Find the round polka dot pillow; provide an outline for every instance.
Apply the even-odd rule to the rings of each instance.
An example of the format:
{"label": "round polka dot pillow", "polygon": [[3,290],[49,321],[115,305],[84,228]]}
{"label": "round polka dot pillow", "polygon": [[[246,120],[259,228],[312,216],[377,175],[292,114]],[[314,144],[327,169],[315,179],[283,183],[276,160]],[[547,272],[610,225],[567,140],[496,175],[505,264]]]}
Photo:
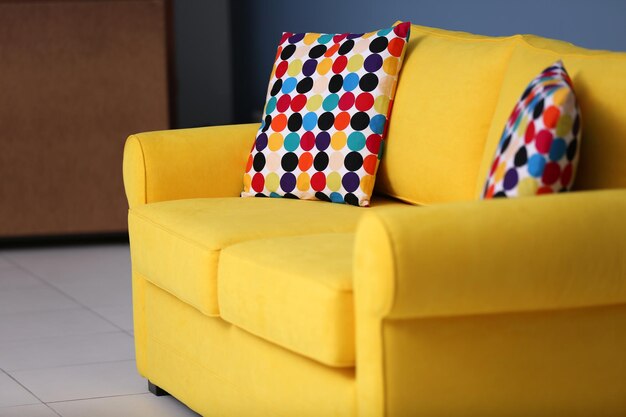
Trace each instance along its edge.
{"label": "round polka dot pillow", "polygon": [[246,166],[242,197],[263,196],[322,200],[361,206],[369,206],[375,178],[383,147],[383,140],[391,110],[397,81],[410,31],[410,23],[404,22],[393,27],[369,33],[349,34],[284,33],[280,41],[269,85],[263,119]]}
{"label": "round polka dot pillow", "polygon": [[507,122],[485,185],[483,198],[524,196],[568,191],[573,184],[578,158],[581,136],[581,120],[580,111],[570,78],[560,60],[553,65],[547,68],[531,82],[520,98]]}

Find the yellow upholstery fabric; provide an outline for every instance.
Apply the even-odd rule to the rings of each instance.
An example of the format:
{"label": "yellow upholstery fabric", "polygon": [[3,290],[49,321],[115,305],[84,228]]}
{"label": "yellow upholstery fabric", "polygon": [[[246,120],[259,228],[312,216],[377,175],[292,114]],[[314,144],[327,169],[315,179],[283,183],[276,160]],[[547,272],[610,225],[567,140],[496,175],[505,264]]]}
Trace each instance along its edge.
{"label": "yellow upholstery fabric", "polygon": [[[207,317],[191,306],[150,283],[139,274],[135,273],[133,279],[137,359],[141,374],[163,388],[203,416],[239,417],[243,416],[290,417],[294,416],[311,417],[325,416],[346,417],[356,416],[354,368],[330,368],[265,341],[218,318]],[[137,329],[142,331],[142,337],[137,337]]]}
{"label": "yellow upholstery fabric", "polygon": [[227,246],[250,240],[279,236],[288,236],[329,232],[347,232],[354,231],[359,218],[366,211],[389,205],[399,205],[403,203],[381,197],[373,199],[372,208],[366,209],[345,205],[313,201],[301,201],[286,199],[254,198],[245,199],[234,197],[228,198],[190,199],[167,201],[137,206],[129,211],[129,228],[133,266],[136,270],[149,278],[151,282],[170,292],[208,315],[219,315],[216,280],[220,251]]}
{"label": "yellow upholstery fabric", "polygon": [[354,233],[324,234],[256,240],[231,246],[223,250],[220,260],[218,278],[218,295],[221,318],[262,338],[331,366],[354,367],[354,320],[352,282],[352,258]]}
{"label": "yellow upholstery fabric", "polygon": [[623,113],[626,106],[626,53],[618,53],[583,49],[564,42],[532,36],[516,36],[516,47],[508,65],[485,146],[479,175],[475,190],[477,197],[482,190],[488,170],[507,119],[528,83],[539,71],[561,58],[574,83],[574,89],[581,108],[582,120],[582,136],[579,165],[573,189],[584,190],[626,187],[626,165],[623,161],[626,154],[626,120]]}
{"label": "yellow upholstery fabric", "polygon": [[479,168],[484,152],[484,145],[498,98],[501,84],[513,47],[513,38],[490,38],[457,32],[431,29],[412,25],[410,39],[398,85],[383,156],[375,187],[381,192],[412,203],[429,204],[450,201],[472,199]]}
{"label": "yellow upholstery fabric", "polygon": [[242,189],[242,173],[244,172],[246,160],[258,129],[258,123],[238,125],[209,127],[141,133],[129,137],[125,145],[123,165],[124,183],[130,208],[147,203],[186,198],[217,197],[237,197]]}

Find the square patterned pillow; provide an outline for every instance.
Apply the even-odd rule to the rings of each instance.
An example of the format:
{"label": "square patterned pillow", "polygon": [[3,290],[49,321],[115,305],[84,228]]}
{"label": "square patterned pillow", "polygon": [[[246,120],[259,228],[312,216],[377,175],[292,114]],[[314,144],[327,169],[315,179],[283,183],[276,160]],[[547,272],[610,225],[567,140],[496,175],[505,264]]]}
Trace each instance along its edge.
{"label": "square patterned pillow", "polygon": [[409,37],[410,23],[404,22],[390,28],[368,33],[352,34],[284,33],[279,44],[269,85],[264,117],[247,163],[242,197],[261,196],[316,199],[363,206],[369,205],[382,149],[382,145],[405,49]]}
{"label": "square patterned pillow", "polygon": [[571,81],[561,61],[558,61],[533,79],[520,98],[507,122],[486,182],[483,194],[483,198],[524,196],[560,192],[569,190],[573,184],[578,158],[581,136],[581,120],[580,111]]}

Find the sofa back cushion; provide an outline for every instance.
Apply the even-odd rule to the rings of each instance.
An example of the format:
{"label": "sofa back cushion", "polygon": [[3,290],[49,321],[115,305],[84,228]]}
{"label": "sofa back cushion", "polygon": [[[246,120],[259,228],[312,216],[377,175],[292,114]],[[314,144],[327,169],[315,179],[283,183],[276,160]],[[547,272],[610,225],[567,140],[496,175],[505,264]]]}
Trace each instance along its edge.
{"label": "sofa back cushion", "polygon": [[[376,186],[377,191],[415,204],[429,204],[474,198],[475,187],[489,129],[499,96],[501,86],[515,43],[515,37],[494,38],[411,25],[411,36],[398,84],[383,157]],[[493,156],[493,146],[489,155]]]}
{"label": "sofa back cushion", "polygon": [[511,110],[531,79],[541,70],[561,58],[572,80],[577,99],[581,108],[582,128],[582,139],[580,145],[580,159],[573,189],[582,190],[626,187],[626,116],[626,53],[590,50],[574,46],[568,43],[529,35],[519,35],[515,37],[516,45],[504,76],[498,101],[486,142],[479,175],[475,190],[475,197],[480,195],[496,148],[508,116]]}

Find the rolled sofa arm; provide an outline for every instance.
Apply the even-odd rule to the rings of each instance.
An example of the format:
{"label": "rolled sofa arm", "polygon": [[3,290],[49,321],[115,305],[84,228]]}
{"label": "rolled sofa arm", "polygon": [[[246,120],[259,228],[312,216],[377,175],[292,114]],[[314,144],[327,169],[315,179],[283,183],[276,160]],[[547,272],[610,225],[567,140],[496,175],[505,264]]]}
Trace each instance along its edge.
{"label": "rolled sofa arm", "polygon": [[125,190],[130,207],[153,202],[187,198],[238,196],[243,186],[243,176],[246,160],[258,129],[258,124],[233,125],[149,132],[132,135],[127,139],[124,151],[123,172]]}
{"label": "rolled sofa arm", "polygon": [[560,309],[626,303],[626,190],[579,192],[532,198],[502,199],[426,207],[388,208],[364,217],[357,232],[356,255],[356,282],[357,300],[383,317],[396,318],[450,316]]}

